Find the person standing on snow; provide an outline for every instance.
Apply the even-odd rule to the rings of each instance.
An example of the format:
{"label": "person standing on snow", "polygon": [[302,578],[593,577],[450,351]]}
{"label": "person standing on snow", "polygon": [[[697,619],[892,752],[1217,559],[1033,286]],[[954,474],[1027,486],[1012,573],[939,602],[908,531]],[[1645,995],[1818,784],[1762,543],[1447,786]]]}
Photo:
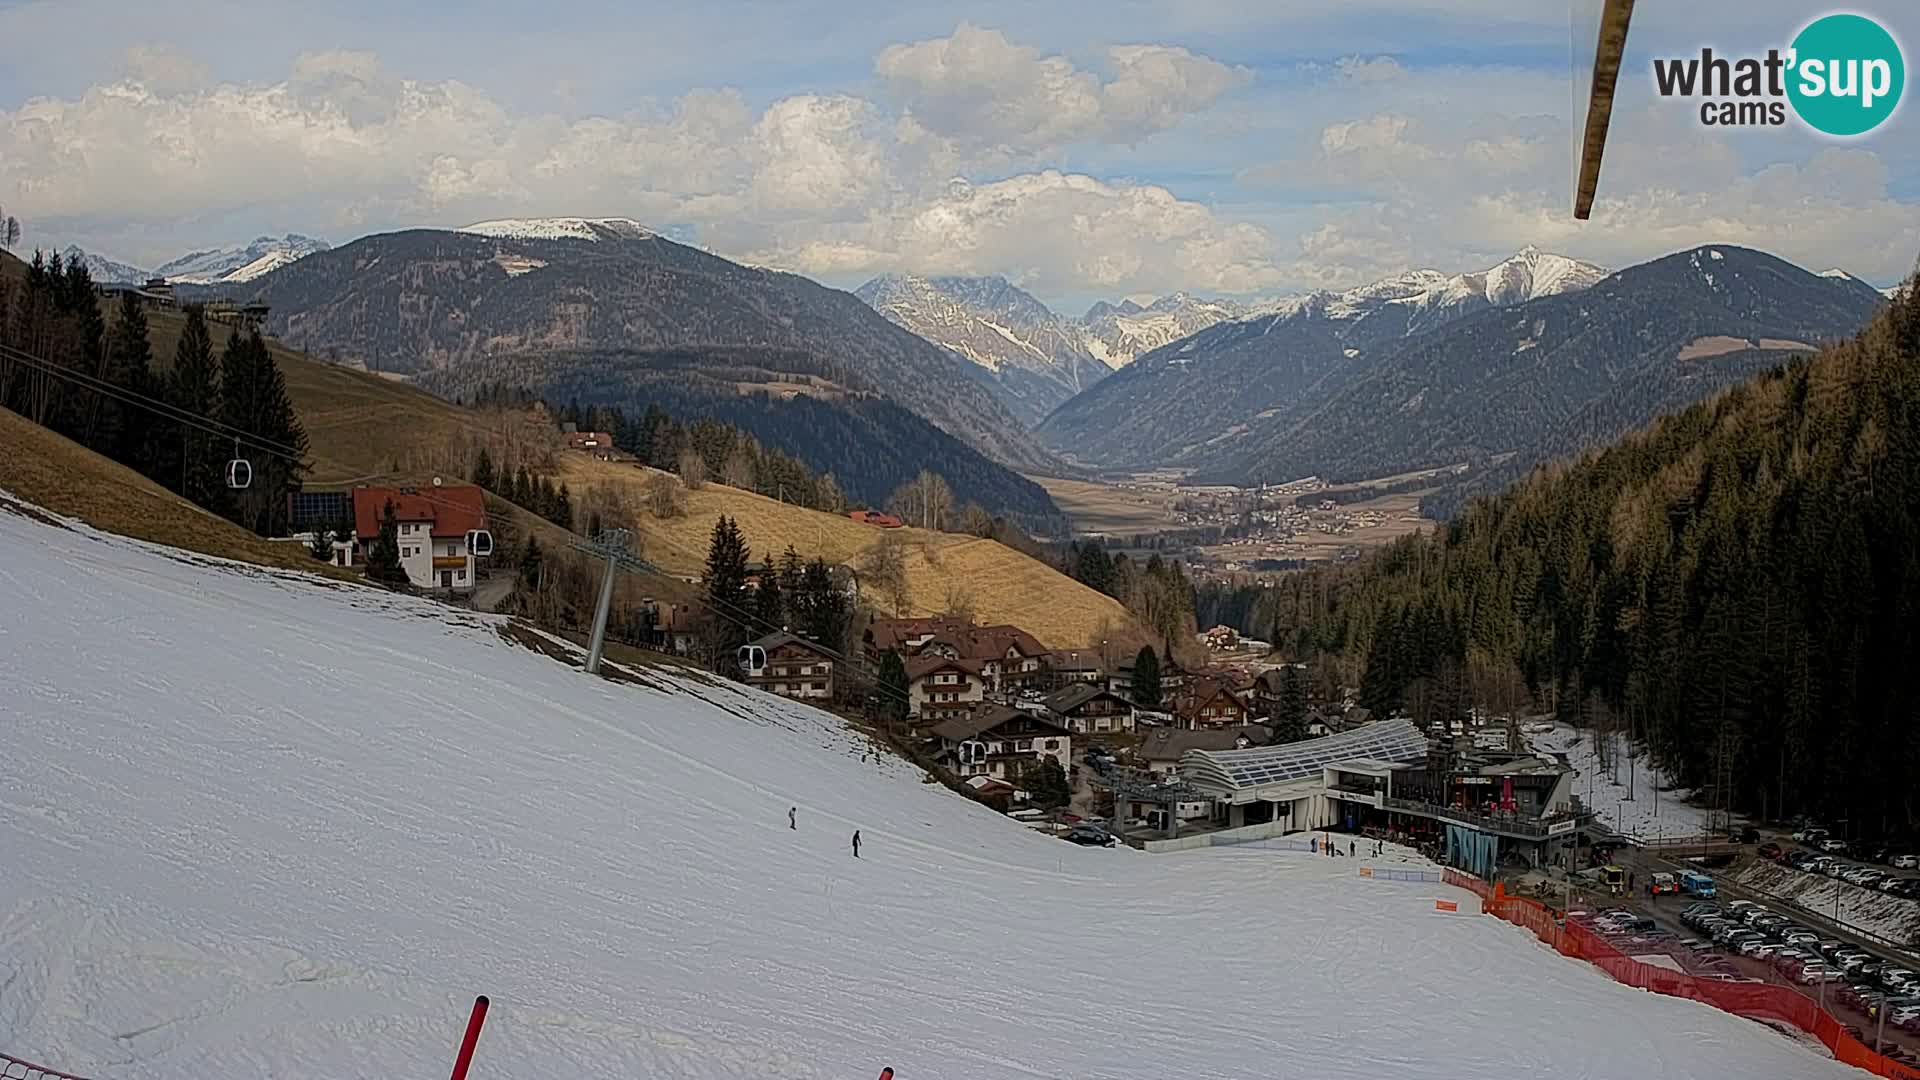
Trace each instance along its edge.
{"label": "person standing on snow", "polygon": [[797,807],[790,807],[789,814],[790,829],[797,830],[796,813],[797,815]]}
{"label": "person standing on snow", "polygon": [[885,1067],[880,1075],[879,1080],[894,1080],[894,1073],[891,1067]]}
{"label": "person standing on snow", "polygon": [[853,834],[851,843],[853,856],[858,859],[861,844],[860,833],[857,829]]}

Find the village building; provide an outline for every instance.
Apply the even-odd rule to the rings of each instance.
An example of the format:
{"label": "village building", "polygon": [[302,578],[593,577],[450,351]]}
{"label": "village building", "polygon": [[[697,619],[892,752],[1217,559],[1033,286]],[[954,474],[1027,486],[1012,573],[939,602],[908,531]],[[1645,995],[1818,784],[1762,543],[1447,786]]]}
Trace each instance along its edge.
{"label": "village building", "polygon": [[909,717],[920,726],[936,723],[965,712],[985,699],[986,685],[979,661],[930,655],[907,660]]}
{"label": "village building", "polygon": [[1195,678],[1176,693],[1172,709],[1176,726],[1188,730],[1239,727],[1253,723],[1254,713],[1245,698],[1223,679],[1209,676]]}
{"label": "village building", "polygon": [[1081,651],[1069,651],[1055,657],[1052,664],[1055,685],[1062,686],[1073,684],[1106,685],[1107,677],[1105,669],[1097,652]]}
{"label": "village building", "polygon": [[1134,731],[1134,704],[1121,696],[1091,684],[1080,683],[1063,687],[1044,698],[1044,705],[1053,720],[1074,733],[1084,735]]}
{"label": "village building", "polygon": [[999,704],[982,703],[942,721],[930,730],[935,760],[961,778],[983,777],[1015,784],[1044,759],[1053,759],[1065,773],[1072,768],[1072,736],[1066,729],[1045,718]]}
{"label": "village building", "polygon": [[568,450],[583,453],[604,460],[611,460],[615,450],[613,436],[608,432],[576,431],[565,432],[565,445]]}
{"label": "village building", "polygon": [[749,684],[768,692],[798,700],[819,701],[831,700],[834,690],[834,659],[820,645],[789,633],[781,632],[768,635],[753,642],[764,652],[764,666],[745,675]]}
{"label": "village building", "polygon": [[857,509],[846,512],[849,518],[860,523],[882,528],[901,528],[904,524],[900,518],[892,514],[865,509]]}
{"label": "village building", "polygon": [[1145,770],[1156,775],[1169,776],[1178,772],[1181,759],[1190,750],[1220,751],[1251,748],[1270,744],[1272,731],[1263,725],[1250,725],[1242,728],[1192,731],[1173,729],[1155,729],[1145,734],[1140,744],[1131,752]]}
{"label": "village building", "polygon": [[1523,753],[1488,752],[1444,755],[1408,720],[1391,718],[1324,737],[1285,745],[1226,750],[1189,749],[1179,759],[1179,777],[1213,800],[1213,821],[1227,827],[1280,822],[1286,831],[1333,828],[1391,836],[1402,842],[1424,844],[1448,863],[1489,877],[1508,860],[1541,867],[1564,855],[1593,815],[1575,796],[1575,773],[1566,762]]}
{"label": "village building", "polygon": [[1029,633],[1011,625],[978,626],[966,619],[950,616],[936,616],[927,618],[875,620],[869,628],[864,645],[870,663],[877,664],[882,653],[894,650],[910,663],[929,658],[975,661],[986,693],[1007,695],[1038,688],[1046,678],[1051,653]]}
{"label": "village building", "polygon": [[379,535],[387,505],[393,506],[399,562],[411,584],[419,588],[469,593],[475,586],[475,557],[468,547],[469,534],[487,529],[484,493],[475,485],[438,485],[423,492],[411,487],[390,488],[361,485],[352,489],[354,536],[348,552],[351,565],[364,565],[369,549]]}

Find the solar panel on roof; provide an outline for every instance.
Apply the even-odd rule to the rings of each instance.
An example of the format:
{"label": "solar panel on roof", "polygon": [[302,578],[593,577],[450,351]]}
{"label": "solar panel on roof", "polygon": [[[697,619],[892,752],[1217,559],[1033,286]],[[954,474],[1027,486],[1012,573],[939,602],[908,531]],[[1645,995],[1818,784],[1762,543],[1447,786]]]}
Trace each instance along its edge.
{"label": "solar panel on roof", "polygon": [[1328,765],[1357,758],[1369,758],[1384,762],[1408,762],[1422,760],[1426,754],[1426,740],[1409,721],[1386,721],[1304,743],[1231,751],[1189,751],[1182,759],[1183,772],[1191,766],[1194,777],[1223,787],[1244,788],[1308,777],[1319,773]]}

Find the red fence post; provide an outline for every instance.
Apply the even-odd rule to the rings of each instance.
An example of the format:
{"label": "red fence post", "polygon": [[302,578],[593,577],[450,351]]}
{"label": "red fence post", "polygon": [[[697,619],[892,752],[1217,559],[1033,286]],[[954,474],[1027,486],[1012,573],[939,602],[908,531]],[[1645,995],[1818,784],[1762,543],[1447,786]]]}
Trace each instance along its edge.
{"label": "red fence post", "polygon": [[465,1080],[477,1042],[489,1005],[489,1000],[484,994],[475,998],[469,1022],[453,1070],[451,1080]]}

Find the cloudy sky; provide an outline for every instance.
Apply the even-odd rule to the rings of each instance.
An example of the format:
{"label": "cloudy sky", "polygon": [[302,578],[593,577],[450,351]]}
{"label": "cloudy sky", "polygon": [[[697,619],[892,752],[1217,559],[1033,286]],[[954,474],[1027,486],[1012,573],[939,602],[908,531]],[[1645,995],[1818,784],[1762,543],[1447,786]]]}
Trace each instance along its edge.
{"label": "cloudy sky", "polygon": [[[731,256],[851,286],[880,271],[1003,273],[1063,309],[1099,298],[1178,291],[1251,297],[1360,282],[1413,265],[1474,269],[1530,243],[1617,267],[1708,240],[1757,246],[1816,269],[1838,264],[1882,285],[1905,276],[1920,253],[1920,124],[1912,103],[1868,139],[1833,143],[1793,126],[1728,133],[1701,127],[1692,108],[1653,97],[1652,57],[1765,50],[1825,9],[1785,0],[1706,0],[1638,6],[1595,217],[1584,224],[1570,218],[1576,87],[1583,96],[1598,1],[1472,0],[1168,0],[1164,2],[793,0],[463,2],[0,0],[0,202],[39,243],[72,244],[148,267],[190,250],[296,230],[337,242],[401,226],[454,226],[501,216],[631,216]],[[1920,21],[1910,0],[1863,7],[1916,50]]]}

